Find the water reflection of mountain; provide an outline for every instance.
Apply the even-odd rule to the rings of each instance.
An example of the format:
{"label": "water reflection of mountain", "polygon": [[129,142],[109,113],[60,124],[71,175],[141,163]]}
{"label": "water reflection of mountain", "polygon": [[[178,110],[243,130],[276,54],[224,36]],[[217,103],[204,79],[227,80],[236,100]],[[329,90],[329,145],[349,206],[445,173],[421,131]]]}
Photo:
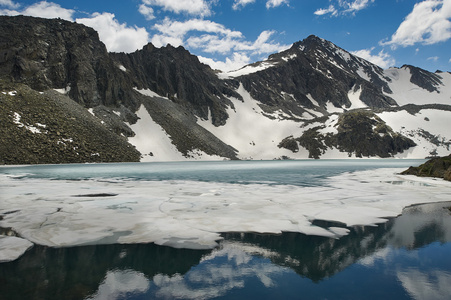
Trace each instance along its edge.
{"label": "water reflection of mountain", "polygon": [[[375,253],[381,253],[386,247],[412,249],[417,249],[436,241],[443,243],[451,241],[451,218],[448,211],[442,208],[451,204],[441,204],[416,205],[404,211],[403,215],[377,227],[353,227],[348,236],[337,239],[310,236],[294,233],[284,233],[278,236],[247,233],[224,234],[225,239],[220,248],[212,251],[184,250],[147,244],[90,246],[58,249],[36,246],[15,262],[0,264],[0,299],[81,299],[100,293],[102,288],[114,289],[119,284],[128,284],[122,291],[144,292],[149,289],[154,289],[153,295],[173,295],[174,287],[183,285],[186,297],[199,295],[190,284],[195,280],[196,284],[203,284],[212,291],[223,288],[222,293],[210,295],[222,295],[242,282],[241,277],[256,274],[265,286],[270,286],[278,271],[268,266],[281,266],[315,282],[319,282],[338,273],[358,261],[368,263]],[[268,265],[262,265],[251,258],[262,257],[269,259]],[[338,226],[325,222],[315,222],[319,226]],[[223,276],[219,274],[227,265],[229,269]],[[154,283],[159,278],[161,282]]]}
{"label": "water reflection of mountain", "polygon": [[[350,228],[350,234],[339,239],[332,239],[315,236],[308,236],[296,233],[284,233],[280,235],[266,235],[250,233],[228,233],[223,235],[226,240],[231,240],[245,244],[251,244],[265,250],[260,253],[271,253],[269,257],[274,264],[289,267],[301,276],[309,278],[315,282],[330,277],[356,262],[376,252],[380,249],[389,246],[396,248],[417,249],[436,241],[443,243],[451,241],[451,217],[449,211],[443,208],[449,207],[451,203],[438,203],[413,206],[405,209],[402,215],[376,227],[364,226],[357,226]],[[322,222],[314,222],[318,225],[326,227],[340,225],[336,223]]]}
{"label": "water reflection of mountain", "polygon": [[193,266],[199,263],[202,257],[208,251],[178,249],[150,244],[135,244],[133,245],[104,245],[67,248],[51,248],[39,246],[35,246],[27,253],[15,262],[0,264],[0,299],[82,299],[95,292],[104,279],[109,270],[134,270],[143,274],[148,278],[152,278],[155,274],[184,274]]}

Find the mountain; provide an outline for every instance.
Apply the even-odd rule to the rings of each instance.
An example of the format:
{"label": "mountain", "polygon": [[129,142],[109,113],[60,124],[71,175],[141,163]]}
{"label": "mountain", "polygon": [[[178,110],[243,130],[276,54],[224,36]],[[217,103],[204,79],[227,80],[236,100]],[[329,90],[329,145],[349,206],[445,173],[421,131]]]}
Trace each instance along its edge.
{"label": "mountain", "polygon": [[[311,36],[293,44],[290,49],[270,56],[265,60],[228,73],[217,73],[182,47],[155,47],[150,43],[134,53],[109,53],[94,30],[83,25],[58,19],[52,20],[21,16],[13,17],[0,16],[0,81],[1,129],[0,163],[45,163],[53,160],[47,157],[59,157],[55,162],[220,159],[340,158],[349,157],[401,157],[416,158],[449,154],[451,139],[448,129],[451,112],[451,73],[439,71],[432,73],[410,65],[384,70],[319,37]],[[60,148],[64,140],[79,144],[62,152]],[[86,151],[79,151],[83,144]]]}

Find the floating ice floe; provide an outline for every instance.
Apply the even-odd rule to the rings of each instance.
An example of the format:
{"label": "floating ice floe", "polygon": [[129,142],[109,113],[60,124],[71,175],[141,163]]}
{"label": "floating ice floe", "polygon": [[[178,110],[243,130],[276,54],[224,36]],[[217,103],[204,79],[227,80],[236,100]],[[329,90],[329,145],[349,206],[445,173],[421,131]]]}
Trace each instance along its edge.
{"label": "floating ice floe", "polygon": [[27,250],[33,246],[33,243],[25,239],[20,238],[16,237],[6,236],[0,236],[0,262],[7,262],[15,260],[24,254]]}

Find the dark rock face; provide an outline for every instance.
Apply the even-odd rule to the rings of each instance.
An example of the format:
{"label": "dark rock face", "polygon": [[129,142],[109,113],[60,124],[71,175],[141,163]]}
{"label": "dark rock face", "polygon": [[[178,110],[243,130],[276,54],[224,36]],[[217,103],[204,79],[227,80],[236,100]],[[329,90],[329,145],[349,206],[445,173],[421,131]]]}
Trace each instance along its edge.
{"label": "dark rock face", "polygon": [[373,112],[362,110],[357,110],[341,114],[336,125],[337,129],[337,134],[329,133],[325,134],[318,132],[326,126],[319,126],[306,130],[303,135],[297,138],[289,137],[282,141],[278,146],[291,150],[296,149],[293,145],[293,141],[297,141],[300,145],[308,150],[310,158],[319,158],[329,148],[333,147],[347,153],[351,156],[353,154],[358,157],[370,157],[374,156],[385,157],[390,157],[411,147],[416,146],[414,142],[408,138],[396,133],[377,116]]}
{"label": "dark rock face", "polygon": [[199,62],[198,58],[190,53],[182,47],[175,48],[169,45],[161,48],[155,48],[152,44],[148,44],[143,49],[130,54],[120,53],[112,53],[111,56],[121,65],[127,70],[125,72],[130,75],[133,85],[141,89],[149,89],[160,95],[168,98],[174,102],[187,108],[191,113],[204,119],[208,119],[210,110],[213,124],[217,126],[224,125],[228,117],[226,107],[232,104],[225,96],[233,96],[236,98],[242,98],[227,83],[219,79],[210,67]]}
{"label": "dark rock face", "polygon": [[86,107],[91,107],[99,105],[119,105],[123,103],[130,107],[136,106],[135,101],[127,91],[131,88],[121,71],[117,68],[109,56],[104,44],[100,42],[97,32],[91,28],[78,24],[62,20],[54,20],[21,16],[15,17],[0,16],[0,77],[8,77],[16,82],[25,83],[35,90],[42,91],[55,88],[68,90],[68,94],[72,99]]}
{"label": "dark rock face", "polygon": [[[351,55],[347,52],[331,43],[315,36],[310,36],[306,39],[296,43],[289,49],[280,53],[272,55],[265,62],[253,64],[257,66],[264,63],[274,65],[261,71],[246,75],[237,78],[251,94],[254,98],[266,105],[280,108],[285,112],[300,116],[306,112],[303,107],[324,112],[327,102],[331,102],[336,107],[350,107],[351,103],[348,97],[348,93],[352,88],[361,90],[360,99],[370,107],[375,108],[389,107],[397,103],[391,98],[382,93],[392,93],[386,82],[391,80],[383,75],[383,70],[368,62]],[[365,80],[360,77],[359,72],[364,72],[370,81]],[[308,97],[313,97],[320,107],[316,107]],[[283,95],[292,95],[287,97]]]}
{"label": "dark rock face", "polygon": [[395,132],[378,117],[374,113],[366,111],[355,111],[342,114],[338,121],[338,133],[333,139],[340,150],[350,153],[355,153],[357,157],[370,156],[389,157],[397,153],[403,152],[405,150],[416,145],[413,141]]}
{"label": "dark rock face", "polygon": [[440,91],[436,88],[440,85],[444,85],[443,84],[441,80],[443,79],[437,74],[432,73],[414,66],[406,65],[401,68],[408,68],[410,71],[412,75],[410,81],[420,87],[430,92],[438,92]]}
{"label": "dark rock face", "polygon": [[434,177],[443,178],[446,180],[451,181],[451,155],[439,158],[434,158],[429,160],[425,163],[417,167],[411,167],[400,174],[404,175],[414,175],[424,177]]}

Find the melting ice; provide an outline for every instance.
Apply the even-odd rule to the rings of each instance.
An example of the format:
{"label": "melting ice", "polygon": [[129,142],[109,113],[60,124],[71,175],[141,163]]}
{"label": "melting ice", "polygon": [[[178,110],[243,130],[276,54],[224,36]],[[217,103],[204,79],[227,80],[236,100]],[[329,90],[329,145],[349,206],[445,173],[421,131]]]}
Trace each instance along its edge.
{"label": "melting ice", "polygon": [[[11,228],[22,238],[36,244],[54,247],[65,247],[79,245],[125,243],[153,243],[179,248],[205,249],[214,248],[224,232],[250,232],[265,233],[298,232],[303,234],[339,238],[349,232],[346,226],[361,225],[375,225],[400,214],[403,208],[412,204],[445,201],[451,199],[451,183],[439,180],[396,175],[404,168],[379,168],[370,170],[340,172],[311,185],[284,184],[267,182],[239,183],[185,179],[145,179],[119,178],[120,171],[107,178],[101,176],[93,178],[64,178],[57,180],[45,176],[19,175],[21,168],[15,169],[15,174],[0,169],[0,227]],[[323,227],[312,224],[313,220],[324,220],[336,222],[336,227]],[[91,165],[79,166],[87,175],[95,169]],[[253,162],[254,167],[269,162]],[[77,172],[75,167],[64,166],[70,174],[70,168]],[[230,168],[225,161],[222,168]],[[206,164],[206,169],[216,166]]]}

